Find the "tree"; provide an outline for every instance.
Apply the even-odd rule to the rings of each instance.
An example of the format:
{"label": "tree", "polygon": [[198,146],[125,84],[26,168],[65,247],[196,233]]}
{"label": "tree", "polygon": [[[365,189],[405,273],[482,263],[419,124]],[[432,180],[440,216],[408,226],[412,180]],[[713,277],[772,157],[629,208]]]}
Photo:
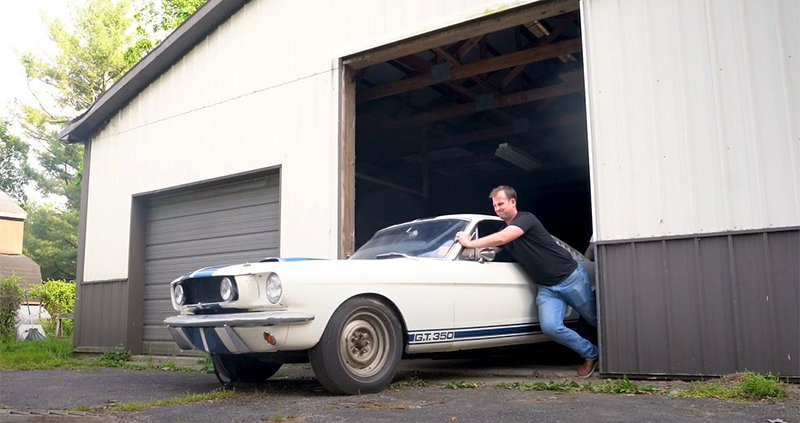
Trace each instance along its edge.
{"label": "tree", "polygon": [[24,254],[34,260],[40,265],[43,280],[53,279],[74,280],[76,276],[79,213],[78,208],[61,208],[48,204],[29,203],[27,209],[28,216],[25,225],[23,245]]}
{"label": "tree", "polygon": [[152,48],[163,40],[170,32],[176,28],[208,0],[162,0],[159,8],[153,0],[146,0],[134,15],[137,22],[136,32],[137,38],[133,46],[129,47],[125,53],[125,59],[131,66],[147,54]]}
{"label": "tree", "polygon": [[36,86],[43,86],[52,100],[43,102],[37,97],[37,105],[21,104],[14,113],[23,130],[22,137],[29,144],[35,141],[39,168],[29,175],[41,193],[63,199],[65,205],[31,204],[27,207],[28,221],[25,226],[25,254],[40,264],[44,279],[74,279],[76,270],[77,242],[83,158],[82,145],[64,143],[58,139],[58,132],[69,119],[86,110],[117,80],[123,76],[133,65],[206,0],[162,0],[159,7],[151,0],[101,0],[85,0],[84,4],[74,9],[74,17],[68,25],[57,19],[45,21],[48,32],[56,48],[54,54],[42,56],[31,53],[22,54],[21,60],[29,81]]}
{"label": "tree", "polygon": [[27,156],[29,149],[28,145],[9,132],[8,123],[0,117],[0,191],[4,192],[23,205],[27,202],[27,197],[24,191],[25,184],[26,186],[30,174],[27,163]]}

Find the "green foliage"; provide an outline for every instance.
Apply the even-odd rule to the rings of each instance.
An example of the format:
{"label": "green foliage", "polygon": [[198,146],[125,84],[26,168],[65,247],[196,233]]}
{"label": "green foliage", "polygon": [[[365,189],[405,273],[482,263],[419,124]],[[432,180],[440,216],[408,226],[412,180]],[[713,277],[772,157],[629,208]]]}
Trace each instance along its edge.
{"label": "green foliage", "polygon": [[0,281],[0,342],[10,342],[16,340],[17,318],[17,312],[23,298],[23,291],[19,285],[20,279],[13,275]]}
{"label": "green foliage", "polygon": [[[57,280],[49,280],[40,285],[34,286],[29,293],[30,297],[39,299],[44,307],[50,314],[51,318],[43,321],[42,325],[46,335],[49,337],[53,337],[57,335],[57,317],[60,315],[73,313],[75,305],[75,284],[73,281]],[[62,319],[62,336],[67,337],[71,337],[73,332],[73,319]]]}
{"label": "green foliage", "polygon": [[148,402],[115,403],[108,408],[111,411],[135,411],[152,407],[185,404],[206,401],[230,398],[234,395],[234,391],[223,388],[219,388],[207,393],[197,394],[192,394],[188,393],[182,396],[178,397],[160,400],[155,400]]}
{"label": "green foliage", "polygon": [[50,338],[43,340],[9,342],[0,344],[0,370],[17,370],[62,369],[76,369],[85,368],[87,364],[74,357],[71,339],[54,339]]}
{"label": "green foliage", "polygon": [[740,386],[740,395],[754,399],[773,399],[782,398],[787,396],[787,392],[782,385],[783,385],[779,378],[771,373],[764,375],[748,371],[743,375],[743,380]]}
{"label": "green foliage", "polygon": [[524,391],[566,391],[579,389],[580,387],[575,381],[564,381],[560,382],[552,381],[538,381],[529,383],[523,382],[515,382],[511,383],[507,382],[500,382],[497,386],[501,388]]}
{"label": "green foliage", "polygon": [[8,122],[0,117],[0,190],[10,196],[11,198],[24,205],[27,201],[27,197],[24,191],[24,187],[27,183],[30,172],[28,166],[27,155],[29,150],[29,146],[18,138],[9,132]]}
{"label": "green foliage", "polygon": [[420,378],[413,376],[406,378],[396,381],[389,385],[389,388],[397,390],[399,389],[408,387],[415,388],[427,387],[428,383]]}
{"label": "green foliage", "polygon": [[27,207],[28,216],[24,231],[24,240],[23,249],[25,254],[40,265],[43,279],[68,280],[74,280],[76,271],[79,213],[77,209],[63,208],[57,208],[51,205],[30,203]]}
{"label": "green foliage", "polygon": [[593,385],[589,383],[585,384],[581,390],[599,393],[624,394],[636,394],[657,392],[659,389],[648,385],[640,386],[632,382],[628,379],[627,375],[623,375],[623,378],[614,380],[610,379],[605,380],[603,384],[599,385]]}
{"label": "green foliage", "polygon": [[51,39],[57,47],[57,54],[44,58],[28,53],[23,54],[22,63],[29,78],[42,82],[55,89],[54,98],[59,106],[74,113],[85,110],[115,81],[122,76],[129,67],[123,57],[125,46],[131,45],[132,39],[129,29],[133,23],[130,13],[131,3],[127,0],[87,0],[83,6],[74,8],[74,17],[68,26],[58,19],[44,19]]}
{"label": "green foliage", "polygon": [[778,399],[786,397],[788,394],[782,381],[776,376],[771,373],[764,375],[748,371],[742,375],[741,380],[731,386],[725,385],[719,380],[711,382],[707,381],[703,381],[693,382],[687,391],[679,392],[675,395],[681,397],[704,398],[743,399],[759,400],[768,399]]}
{"label": "green foliage", "polygon": [[127,48],[124,54],[125,60],[131,67],[163,40],[167,35],[181,24],[201,6],[208,0],[162,0],[159,6],[152,0],[144,0],[134,16],[137,23],[136,32],[137,38],[133,45]]}
{"label": "green foliage", "polygon": [[200,371],[204,373],[214,373],[214,367],[213,362],[210,355],[206,354],[203,358],[199,359],[197,365],[198,363],[201,367]]}
{"label": "green foliage", "polygon": [[94,360],[92,364],[97,366],[108,367],[124,367],[131,358],[130,352],[126,350],[118,350],[120,351],[106,352],[102,353]]}
{"label": "green foliage", "polygon": [[456,381],[452,381],[443,385],[441,389],[466,389],[479,388],[483,386],[483,384],[478,382]]}
{"label": "green foliage", "polygon": [[497,385],[500,388],[524,391],[579,391],[599,393],[622,394],[637,394],[658,392],[660,389],[650,386],[640,386],[630,381],[625,374],[622,379],[613,380],[609,379],[600,384],[595,384],[588,382],[581,386],[577,382],[567,380],[560,382],[551,381],[523,382],[502,382]]}

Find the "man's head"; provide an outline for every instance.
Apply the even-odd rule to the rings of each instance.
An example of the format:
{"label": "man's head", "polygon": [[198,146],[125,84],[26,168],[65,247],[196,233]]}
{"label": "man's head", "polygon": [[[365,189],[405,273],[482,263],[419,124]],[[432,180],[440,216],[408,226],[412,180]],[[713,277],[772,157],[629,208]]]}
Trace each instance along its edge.
{"label": "man's head", "polygon": [[509,223],[513,220],[517,213],[516,202],[517,204],[517,197],[516,192],[511,186],[501,185],[492,190],[489,197],[492,201],[495,213],[502,219],[508,223]]}

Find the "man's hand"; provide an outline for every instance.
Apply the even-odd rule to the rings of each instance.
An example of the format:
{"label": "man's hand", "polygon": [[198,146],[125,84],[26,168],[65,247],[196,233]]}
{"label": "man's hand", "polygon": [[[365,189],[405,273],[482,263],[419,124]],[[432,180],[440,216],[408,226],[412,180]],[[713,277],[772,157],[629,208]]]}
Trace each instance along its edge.
{"label": "man's hand", "polygon": [[470,244],[471,240],[471,238],[467,233],[463,232],[458,232],[455,237],[455,241],[459,243],[463,246],[469,248],[471,248]]}

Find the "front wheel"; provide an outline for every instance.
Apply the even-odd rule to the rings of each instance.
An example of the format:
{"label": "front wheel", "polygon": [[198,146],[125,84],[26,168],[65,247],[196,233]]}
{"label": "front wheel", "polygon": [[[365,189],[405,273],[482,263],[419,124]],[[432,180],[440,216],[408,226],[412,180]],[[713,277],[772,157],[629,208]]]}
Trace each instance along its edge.
{"label": "front wheel", "polygon": [[227,385],[234,384],[238,382],[253,383],[262,382],[268,379],[276,373],[283,364],[266,361],[261,361],[258,356],[250,355],[218,354],[212,354],[212,361],[217,377],[223,385]]}
{"label": "front wheel", "polygon": [[403,349],[402,330],[398,318],[392,310],[380,301],[370,298],[354,298],[345,302],[334,312],[318,344],[309,351],[309,359],[315,374],[325,388],[335,394],[357,394],[378,392],[387,386],[395,376]]}

